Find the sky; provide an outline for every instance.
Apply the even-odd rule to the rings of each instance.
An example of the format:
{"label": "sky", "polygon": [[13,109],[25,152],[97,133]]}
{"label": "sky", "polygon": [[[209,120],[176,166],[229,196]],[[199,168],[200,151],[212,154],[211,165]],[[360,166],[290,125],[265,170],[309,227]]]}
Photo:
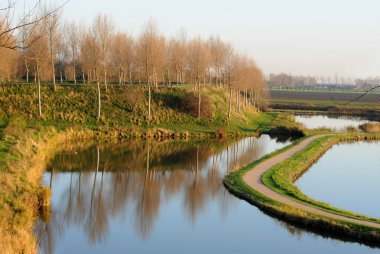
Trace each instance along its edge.
{"label": "sky", "polygon": [[359,78],[380,76],[380,0],[374,0],[232,0],[136,0],[132,1],[118,0],[70,0],[63,10],[65,19],[91,23],[94,16],[100,13],[111,15],[119,30],[135,35],[139,34],[144,24],[151,18],[155,20],[159,27],[160,32],[167,36],[177,36],[182,27],[187,33],[188,37],[201,35],[204,39],[211,35],[218,35],[224,40],[230,42],[242,53],[254,58],[257,64],[266,74],[283,72],[295,75],[303,75]]}

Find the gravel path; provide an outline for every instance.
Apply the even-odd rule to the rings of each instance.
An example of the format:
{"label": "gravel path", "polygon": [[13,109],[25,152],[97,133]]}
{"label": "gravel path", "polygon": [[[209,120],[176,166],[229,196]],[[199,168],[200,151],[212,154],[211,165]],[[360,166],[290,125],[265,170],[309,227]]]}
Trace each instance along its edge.
{"label": "gravel path", "polygon": [[264,161],[248,172],[243,176],[243,180],[250,186],[255,190],[268,197],[272,199],[287,205],[301,209],[312,213],[329,217],[338,220],[342,220],[372,227],[380,228],[380,224],[375,222],[371,222],[358,219],[355,219],[335,214],[321,210],[317,208],[300,203],[290,198],[284,196],[272,190],[261,182],[261,178],[264,173],[270,169],[275,165],[289,158],[296,153],[300,151],[310,144],[310,143],[325,135],[319,135],[308,138],[304,140],[299,144],[276,156]]}

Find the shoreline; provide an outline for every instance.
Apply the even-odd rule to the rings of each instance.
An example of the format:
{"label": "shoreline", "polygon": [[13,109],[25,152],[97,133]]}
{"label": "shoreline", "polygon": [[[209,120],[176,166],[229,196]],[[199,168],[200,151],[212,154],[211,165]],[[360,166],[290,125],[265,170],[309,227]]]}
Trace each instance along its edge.
{"label": "shoreline", "polygon": [[[306,204],[292,198],[289,194],[275,192],[270,186],[264,185],[261,177],[275,166],[282,162],[291,160],[295,157],[307,147],[315,140],[324,136],[319,135],[306,138],[267,156],[225,177],[224,184],[231,193],[243,199],[256,206],[262,210],[286,221],[316,230],[321,230],[327,233],[336,233],[341,236],[348,237],[355,241],[374,243],[380,243],[380,224],[373,221],[363,220],[335,214],[316,207],[310,204]],[[378,134],[360,134],[356,136],[351,134],[345,134],[353,139],[364,139],[376,136],[377,141],[379,138]],[[335,137],[340,135],[331,135]]]}

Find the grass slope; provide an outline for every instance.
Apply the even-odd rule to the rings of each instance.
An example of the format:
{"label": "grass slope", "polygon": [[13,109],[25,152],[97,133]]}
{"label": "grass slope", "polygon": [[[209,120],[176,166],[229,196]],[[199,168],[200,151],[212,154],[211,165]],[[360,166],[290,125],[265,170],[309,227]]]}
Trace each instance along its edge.
{"label": "grass slope", "polygon": [[133,136],[151,129],[160,128],[172,130],[177,132],[186,131],[193,133],[213,133],[220,127],[231,133],[252,132],[271,129],[274,125],[292,125],[293,123],[286,118],[276,114],[259,113],[254,107],[245,107],[239,112],[233,111],[229,123],[227,123],[229,95],[227,89],[208,86],[202,91],[203,98],[209,102],[211,114],[199,119],[186,108],[183,101],[194,91],[190,85],[178,88],[172,88],[162,87],[158,90],[153,89],[152,96],[152,120],[148,126],[146,117],[148,109],[147,88],[139,86],[123,86],[109,85],[107,93],[102,87],[102,116],[99,122],[96,118],[97,112],[97,93],[95,85],[69,85],[61,86],[54,92],[49,84],[42,86],[42,104],[43,120],[38,119],[37,89],[35,85],[27,84],[19,84],[15,85],[0,85],[0,104],[4,106],[0,107],[0,119],[14,115],[27,119],[30,124],[41,122],[46,125],[52,124],[63,129],[75,125],[82,125],[94,130],[100,131],[104,133],[111,132],[117,132],[122,136]]}
{"label": "grass slope", "polygon": [[20,117],[12,117],[7,123],[6,127],[1,130],[0,148],[0,248],[2,253],[36,253],[36,244],[33,233],[33,228],[37,217],[39,216],[43,219],[49,217],[49,208],[50,190],[40,186],[40,179],[46,164],[59,149],[59,144],[65,141],[73,139],[78,140],[85,137],[91,138],[93,133],[78,128],[74,129],[68,129],[64,131],[57,131],[56,127],[37,124],[32,128],[28,126],[26,121]]}

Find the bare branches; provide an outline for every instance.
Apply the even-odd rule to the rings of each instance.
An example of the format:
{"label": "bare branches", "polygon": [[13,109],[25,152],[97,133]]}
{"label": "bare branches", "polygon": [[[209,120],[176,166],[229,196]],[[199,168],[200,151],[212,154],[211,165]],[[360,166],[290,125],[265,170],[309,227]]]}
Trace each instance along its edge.
{"label": "bare branches", "polygon": [[363,93],[352,100],[346,103],[342,104],[343,105],[347,105],[353,103],[353,102],[358,101],[362,98],[368,94],[373,92],[377,89],[380,88],[380,85],[378,85],[373,87],[372,87],[369,89],[363,92]]}
{"label": "bare branches", "polygon": [[16,37],[15,32],[20,30],[23,28],[32,26],[37,24],[41,22],[52,15],[57,12],[67,4],[69,0],[66,1],[61,5],[48,11],[41,14],[40,9],[42,4],[42,0],[36,0],[34,4],[27,10],[24,10],[24,13],[18,19],[18,21],[14,22],[14,10],[17,2],[16,0],[12,2],[9,1],[7,6],[0,9],[0,14],[3,18],[0,21],[0,47],[11,49],[23,49],[29,47],[25,43],[21,42],[21,45],[17,45]]}

